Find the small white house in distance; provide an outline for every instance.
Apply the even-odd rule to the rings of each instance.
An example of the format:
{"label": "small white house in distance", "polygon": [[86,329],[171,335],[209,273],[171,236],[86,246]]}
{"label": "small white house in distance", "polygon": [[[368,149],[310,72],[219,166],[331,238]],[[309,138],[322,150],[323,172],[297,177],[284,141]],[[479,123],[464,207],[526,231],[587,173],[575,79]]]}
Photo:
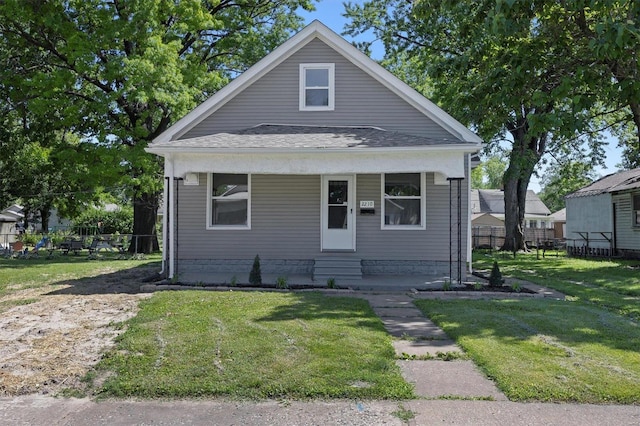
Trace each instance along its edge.
{"label": "small white house in distance", "polygon": [[[321,283],[329,278],[361,279],[363,274],[448,274],[451,266],[449,248],[461,241],[456,257],[470,263],[468,192],[471,155],[479,151],[482,142],[479,137],[321,23],[314,21],[164,132],[149,145],[147,151],[164,157],[166,250],[169,278],[176,276],[184,283],[197,273],[203,282],[212,274],[249,272],[255,255],[260,255],[262,272],[289,275],[308,274]],[[459,227],[450,227],[451,210]]]}
{"label": "small white house in distance", "polygon": [[566,228],[567,248],[570,254],[576,254],[613,256],[617,255],[634,258],[640,257],[640,168],[637,168],[608,175],[571,194],[566,197]]}
{"label": "small white house in distance", "polygon": [[9,243],[12,243],[16,241],[16,236],[18,233],[18,224],[21,223],[24,218],[23,207],[15,204],[0,211],[0,248],[5,249],[9,247]]}

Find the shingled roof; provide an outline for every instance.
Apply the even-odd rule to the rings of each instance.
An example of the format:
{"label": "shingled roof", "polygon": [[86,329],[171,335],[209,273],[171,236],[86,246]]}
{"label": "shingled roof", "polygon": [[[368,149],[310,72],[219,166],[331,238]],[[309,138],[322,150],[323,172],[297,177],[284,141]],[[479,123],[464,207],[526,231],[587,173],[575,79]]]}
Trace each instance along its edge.
{"label": "shingled roof", "polygon": [[637,169],[628,170],[608,175],[566,196],[566,198],[573,198],[598,195],[606,193],[618,192],[625,190],[640,188],[640,168],[635,168]]}
{"label": "shingled roof", "polygon": [[435,139],[389,131],[376,127],[336,127],[263,124],[234,132],[217,133],[209,135],[187,139],[155,142],[150,145],[151,148],[202,149],[281,149],[287,148],[300,149],[330,149],[403,148],[433,146],[448,146],[456,141],[444,139]]}
{"label": "shingled roof", "polygon": [[[471,190],[471,195],[470,193],[472,213],[480,213],[505,214],[504,195],[504,191],[500,190]],[[532,215],[550,215],[551,213],[547,207],[540,199],[534,191],[528,190],[526,195],[525,214]]]}

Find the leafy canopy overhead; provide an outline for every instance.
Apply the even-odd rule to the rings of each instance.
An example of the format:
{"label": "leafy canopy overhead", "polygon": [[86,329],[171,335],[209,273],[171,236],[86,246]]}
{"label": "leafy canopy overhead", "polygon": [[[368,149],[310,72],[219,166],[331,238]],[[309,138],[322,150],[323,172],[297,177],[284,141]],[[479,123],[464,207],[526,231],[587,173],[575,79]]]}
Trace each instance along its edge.
{"label": "leafy canopy overhead", "polygon": [[82,143],[104,148],[95,152],[101,156],[89,172],[100,176],[102,183],[116,182],[125,187],[134,204],[134,234],[153,235],[159,192],[162,187],[162,165],[158,158],[143,151],[147,144],[190,110],[225,85],[229,80],[264,56],[302,26],[303,20],[294,12],[300,7],[310,11],[313,7],[311,0],[61,0],[39,1],[5,0],[0,3],[0,50],[4,51],[0,77],[12,104],[28,112],[31,118],[26,124],[31,127],[44,120],[49,130],[62,130],[80,135]]}

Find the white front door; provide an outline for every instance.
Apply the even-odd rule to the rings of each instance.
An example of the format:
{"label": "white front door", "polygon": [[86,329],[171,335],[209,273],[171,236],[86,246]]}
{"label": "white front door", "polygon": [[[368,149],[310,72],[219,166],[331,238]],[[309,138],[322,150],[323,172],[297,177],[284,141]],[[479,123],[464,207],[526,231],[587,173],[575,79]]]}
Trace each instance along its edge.
{"label": "white front door", "polygon": [[354,176],[350,175],[338,176],[323,176],[322,183],[322,200],[321,204],[322,212],[322,250],[355,250],[355,220],[354,203],[355,199]]}

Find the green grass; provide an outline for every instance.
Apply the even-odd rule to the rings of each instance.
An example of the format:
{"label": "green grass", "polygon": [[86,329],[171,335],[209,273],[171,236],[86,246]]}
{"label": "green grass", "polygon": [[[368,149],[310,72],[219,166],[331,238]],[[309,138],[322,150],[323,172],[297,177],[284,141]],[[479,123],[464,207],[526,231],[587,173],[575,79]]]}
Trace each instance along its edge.
{"label": "green grass", "polygon": [[[147,255],[145,260],[116,260],[117,255],[111,253],[102,255],[99,259],[89,260],[86,255],[75,256],[71,254],[67,256],[58,255],[51,259],[42,256],[38,258],[26,259],[12,259],[0,258],[0,298],[13,295],[22,290],[33,289],[41,289],[45,292],[56,290],[60,286],[80,284],[84,280],[88,280],[99,275],[110,274],[116,274],[121,271],[137,267],[143,267],[158,263],[161,258],[159,254]],[[18,305],[32,303],[38,300],[30,297],[26,299],[12,298],[0,302],[0,313]]]}
{"label": "green grass", "polygon": [[474,269],[490,269],[495,259],[498,263],[502,274],[508,276],[525,280],[560,291],[569,296],[573,299],[598,305],[634,319],[640,319],[640,270],[635,266],[640,265],[640,261],[616,260],[598,260],[578,258],[558,257],[549,257],[537,259],[535,254],[518,254],[516,258],[495,256],[474,252]]}
{"label": "green grass", "polygon": [[465,350],[473,361],[493,380],[509,399],[517,401],[536,401],[640,404],[640,328],[636,322],[595,306],[574,301],[560,301],[544,299],[522,299],[518,300],[424,300],[416,302],[419,308],[437,324]]}
{"label": "green grass", "polygon": [[102,394],[110,396],[171,397],[222,396],[237,398],[370,398],[401,399],[413,397],[412,387],[403,380],[395,363],[391,339],[367,303],[361,299],[328,297],[315,293],[210,292],[201,291],[156,293],[151,299],[143,302],[138,316],[130,321],[128,329],[120,338],[117,347],[103,358],[98,367],[101,372],[114,372],[103,385]]}

